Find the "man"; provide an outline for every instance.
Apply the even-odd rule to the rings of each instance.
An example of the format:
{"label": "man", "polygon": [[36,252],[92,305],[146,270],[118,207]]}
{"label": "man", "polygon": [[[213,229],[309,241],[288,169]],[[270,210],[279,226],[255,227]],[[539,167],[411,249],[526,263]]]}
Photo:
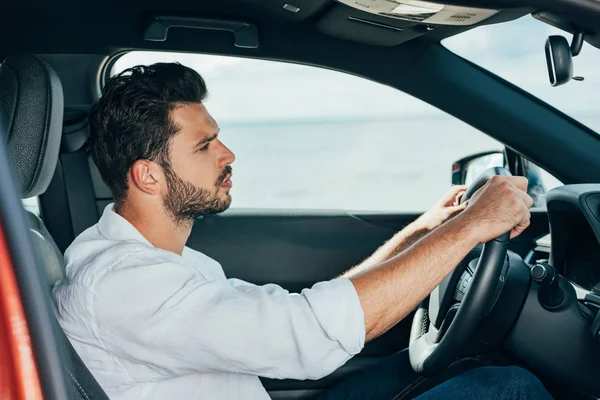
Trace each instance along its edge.
{"label": "man", "polygon": [[[112,399],[264,399],[268,397],[257,376],[275,378],[318,379],[326,376],[362,350],[364,343],[379,336],[403,319],[445,277],[474,246],[511,230],[514,237],[528,226],[531,200],[524,191],[528,182],[523,177],[493,179],[471,199],[469,207],[456,206],[455,199],[464,188],[453,189],[436,207],[390,240],[368,260],[337,279],[318,283],[299,294],[291,294],[277,285],[258,286],[235,279],[227,279],[219,263],[185,246],[195,218],[227,210],[231,201],[233,153],[220,141],[218,126],[202,103],[207,93],[204,81],[195,71],[178,64],[159,64],[135,67],[109,80],[101,98],[93,108],[90,119],[92,156],[116,203],[107,206],[98,224],[83,232],[66,251],[67,277],[55,287],[54,293],[60,322],[77,351]],[[547,396],[541,384],[523,369],[476,369],[447,382],[423,396],[456,395],[473,398],[532,395]],[[400,371],[384,380],[356,378],[326,394],[327,399],[346,398],[359,393],[365,398],[403,398],[416,383],[405,352],[395,356],[390,369]]]}

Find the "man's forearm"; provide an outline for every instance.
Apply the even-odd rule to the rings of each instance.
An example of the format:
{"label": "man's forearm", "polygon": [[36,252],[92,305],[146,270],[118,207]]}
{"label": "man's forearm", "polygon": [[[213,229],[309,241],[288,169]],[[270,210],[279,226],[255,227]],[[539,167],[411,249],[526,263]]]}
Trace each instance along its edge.
{"label": "man's forearm", "polygon": [[345,272],[342,276],[344,277],[351,278],[370,269],[371,268],[401,253],[431,231],[417,220],[413,222],[397,233],[389,240],[380,247],[368,258],[358,265]]}
{"label": "man's forearm", "polygon": [[358,294],[365,316],[366,340],[371,340],[384,333],[410,313],[456,266],[477,243],[470,224],[464,223],[461,218],[457,217],[431,232],[405,251],[364,272],[350,277]]}

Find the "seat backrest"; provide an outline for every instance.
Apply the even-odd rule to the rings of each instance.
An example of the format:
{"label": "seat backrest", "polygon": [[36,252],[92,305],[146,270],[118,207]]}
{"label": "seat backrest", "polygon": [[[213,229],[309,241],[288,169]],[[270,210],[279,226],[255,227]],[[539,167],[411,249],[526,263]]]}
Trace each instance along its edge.
{"label": "seat backrest", "polygon": [[27,210],[27,215],[29,219],[31,232],[34,239],[34,244],[37,248],[45,268],[49,283],[52,285],[64,277],[65,273],[65,265],[63,256],[40,218],[36,215],[28,211]]}
{"label": "seat backrest", "polygon": [[[0,122],[6,127],[8,148],[13,158],[16,174],[21,185],[23,198],[38,196],[46,190],[56,167],[62,130],[62,121],[64,109],[62,88],[59,78],[49,65],[35,56],[26,54],[10,55],[0,66]],[[58,321],[54,319],[59,336],[68,352],[65,358],[66,368],[71,385],[71,391],[75,399],[109,399],[82,361],[59,326]],[[40,218],[28,212],[31,231],[45,270],[51,285],[64,276],[64,259]]]}

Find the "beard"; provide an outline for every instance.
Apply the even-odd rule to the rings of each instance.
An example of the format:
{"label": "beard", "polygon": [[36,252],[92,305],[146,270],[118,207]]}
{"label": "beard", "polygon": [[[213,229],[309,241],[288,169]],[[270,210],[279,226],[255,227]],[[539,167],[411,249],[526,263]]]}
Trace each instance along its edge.
{"label": "beard", "polygon": [[163,169],[168,187],[168,195],[163,199],[163,204],[168,214],[170,214],[176,224],[181,225],[191,222],[197,218],[225,211],[231,205],[231,197],[228,192],[223,200],[219,196],[219,189],[227,177],[232,171],[231,166],[227,166],[216,181],[215,186],[212,190],[196,186],[181,179],[169,165],[163,165]]}

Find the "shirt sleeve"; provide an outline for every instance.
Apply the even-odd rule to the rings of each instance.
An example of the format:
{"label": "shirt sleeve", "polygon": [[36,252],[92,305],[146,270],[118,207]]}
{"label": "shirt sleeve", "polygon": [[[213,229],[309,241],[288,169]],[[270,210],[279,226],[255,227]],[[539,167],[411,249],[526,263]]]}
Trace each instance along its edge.
{"label": "shirt sleeve", "polygon": [[280,286],[275,284],[267,284],[260,286],[235,278],[230,278],[226,281],[228,281],[229,285],[239,290],[245,290],[249,287],[255,287],[253,288],[261,287],[267,294],[274,295],[281,294],[279,295],[287,294],[290,292]]}
{"label": "shirt sleeve", "polygon": [[271,378],[318,379],[328,375],[361,350],[365,340],[364,315],[356,292],[351,282],[346,277],[319,283],[299,294],[292,294],[277,285],[258,286],[238,280],[207,280],[199,273],[178,264],[168,263],[154,264],[110,271],[93,289],[93,311],[98,336],[109,351],[133,361],[147,364],[170,375],[183,375],[196,372],[226,372],[250,374]]}

